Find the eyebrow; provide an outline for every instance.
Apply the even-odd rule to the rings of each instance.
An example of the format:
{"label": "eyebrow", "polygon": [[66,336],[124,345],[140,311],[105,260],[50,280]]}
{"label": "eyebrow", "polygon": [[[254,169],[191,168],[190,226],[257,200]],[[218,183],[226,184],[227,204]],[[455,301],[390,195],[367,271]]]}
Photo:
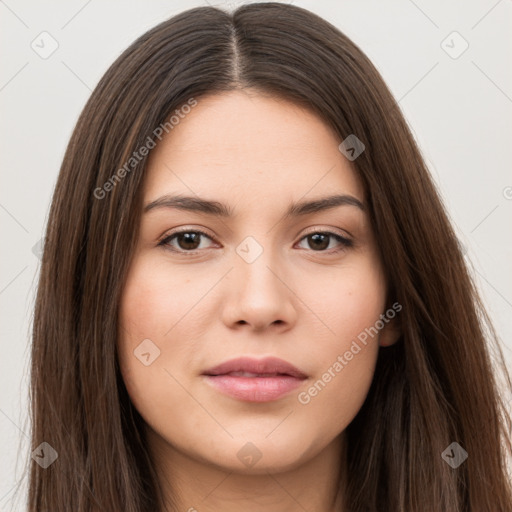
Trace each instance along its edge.
{"label": "eyebrow", "polygon": [[[145,205],[144,209],[144,213],[157,209],[164,208],[174,208],[187,211],[196,212],[226,218],[232,217],[234,212],[229,206],[217,201],[208,200],[197,197],[178,195],[164,195]],[[365,208],[362,202],[353,196],[345,194],[338,194],[307,201],[301,201],[292,203],[285,214],[285,217],[297,217],[330,209],[340,206],[352,206],[357,208],[364,212]]]}

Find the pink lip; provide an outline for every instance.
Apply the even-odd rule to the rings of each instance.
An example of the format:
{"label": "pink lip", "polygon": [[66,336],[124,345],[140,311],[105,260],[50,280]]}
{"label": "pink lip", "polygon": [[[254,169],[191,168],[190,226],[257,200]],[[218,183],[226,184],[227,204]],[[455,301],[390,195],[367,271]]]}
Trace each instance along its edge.
{"label": "pink lip", "polygon": [[[243,401],[256,402],[265,402],[278,399],[300,385],[307,376],[297,368],[284,360],[272,357],[268,357],[260,360],[246,357],[242,357],[225,362],[206,371],[202,374],[207,377],[207,382],[221,392]],[[242,372],[254,374],[256,376],[245,376],[235,374]]]}

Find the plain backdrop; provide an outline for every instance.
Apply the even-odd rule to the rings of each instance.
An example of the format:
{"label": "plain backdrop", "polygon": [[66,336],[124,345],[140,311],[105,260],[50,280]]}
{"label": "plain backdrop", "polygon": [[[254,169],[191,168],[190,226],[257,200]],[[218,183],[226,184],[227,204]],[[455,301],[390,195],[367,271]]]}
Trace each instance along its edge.
{"label": "plain backdrop", "polygon": [[[512,2],[508,0],[488,0],[457,2],[414,0],[293,1],[296,5],[312,10],[338,27],[367,53],[395,95],[417,139],[441,193],[503,345],[509,366],[512,362],[512,227],[512,60]],[[187,1],[56,0],[43,2],[24,0],[0,0],[0,53],[1,162],[0,223],[2,245],[0,272],[0,452],[0,511],[24,510],[24,490],[15,501],[14,488],[30,458],[28,404],[28,377],[31,321],[39,266],[38,243],[43,235],[52,193],[66,146],[79,114],[91,92],[107,68],[132,41],[154,25],[183,10],[208,3],[228,8],[243,2]]]}

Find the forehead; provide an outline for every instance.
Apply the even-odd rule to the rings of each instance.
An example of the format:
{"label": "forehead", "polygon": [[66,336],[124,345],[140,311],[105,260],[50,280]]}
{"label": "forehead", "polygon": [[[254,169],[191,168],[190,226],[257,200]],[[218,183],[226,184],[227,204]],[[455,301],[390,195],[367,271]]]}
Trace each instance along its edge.
{"label": "forehead", "polygon": [[315,195],[338,192],[352,195],[363,201],[362,186],[351,164],[339,151],[340,139],[322,119],[310,111],[288,101],[245,90],[211,95],[197,100],[197,105],[181,118],[151,152],[145,182],[145,198],[150,199],[162,193],[175,192],[222,198],[228,203],[231,196],[243,197],[242,205],[253,203],[262,205],[262,201],[295,201],[306,195]]}

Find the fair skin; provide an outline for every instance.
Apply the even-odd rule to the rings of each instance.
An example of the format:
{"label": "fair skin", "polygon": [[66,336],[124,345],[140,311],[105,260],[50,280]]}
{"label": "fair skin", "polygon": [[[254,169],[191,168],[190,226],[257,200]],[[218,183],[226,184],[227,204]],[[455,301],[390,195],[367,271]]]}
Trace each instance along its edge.
{"label": "fair skin", "polygon": [[[341,141],[318,116],[289,102],[245,90],[199,98],[197,106],[151,151],[143,193],[144,206],[169,193],[222,202],[232,210],[230,218],[169,207],[154,207],[142,214],[138,242],[125,283],[120,308],[119,360],[124,381],[133,404],[147,424],[147,440],[164,492],[176,496],[179,510],[205,512],[255,511],[282,512],[303,510],[337,512],[343,509],[342,489],[345,482],[344,431],[361,408],[371,384],[379,347],[394,343],[398,336],[392,320],[337,372],[332,367],[366,328],[374,326],[386,309],[387,286],[364,201],[364,191],[353,167],[337,148]],[[298,388],[276,399],[257,403],[225,395],[210,385],[203,372],[215,365],[239,356],[275,356],[291,363],[307,375]],[[337,206],[296,216],[283,216],[291,204],[336,194],[353,198]],[[143,340],[151,340],[144,353],[153,359],[156,345],[161,353],[148,366],[133,354]],[[198,229],[207,233],[170,238],[179,228],[193,234]],[[262,251],[253,261],[241,256],[240,247],[256,256],[259,246]],[[325,384],[320,390],[308,392],[320,378]],[[328,232],[332,234],[315,239],[310,235]],[[350,241],[340,243],[334,234]]]}

